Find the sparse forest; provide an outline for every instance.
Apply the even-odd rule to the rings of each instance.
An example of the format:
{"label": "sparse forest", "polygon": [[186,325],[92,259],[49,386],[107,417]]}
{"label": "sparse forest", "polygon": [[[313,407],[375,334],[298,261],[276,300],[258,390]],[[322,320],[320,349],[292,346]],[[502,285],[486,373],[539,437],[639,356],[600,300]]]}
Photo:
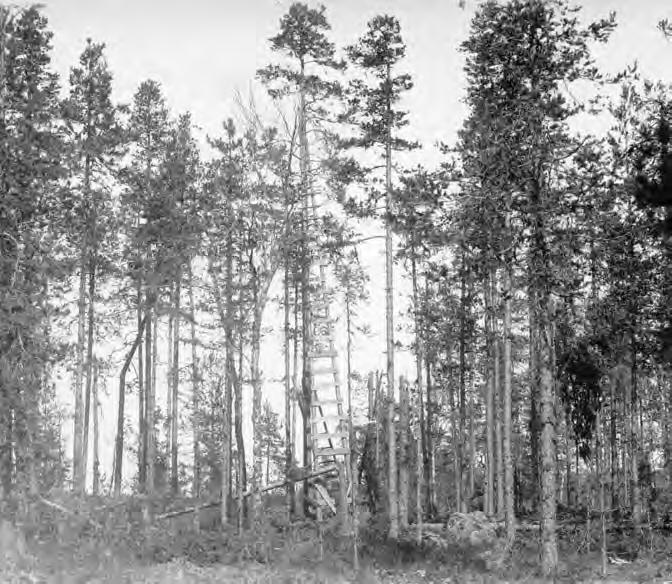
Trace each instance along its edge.
{"label": "sparse forest", "polygon": [[[139,79],[132,102],[117,103],[104,39],[89,39],[66,77],[54,73],[52,33],[42,7],[0,6],[0,582],[672,582],[672,85],[644,76],[634,62],[615,75],[599,69],[593,54],[620,26],[616,12],[591,23],[571,0],[485,0],[458,3],[471,14],[468,35],[460,39],[467,114],[456,137],[440,143],[441,163],[410,165],[408,156],[422,150],[404,105],[415,79],[406,64],[405,24],[391,12],[362,21],[360,35],[342,46],[333,41],[328,6],[289,3],[268,44],[274,59],[258,65],[254,83],[262,96],[238,94],[238,109],[220,123],[220,134],[204,136],[191,113],[171,111],[160,79]],[[655,34],[672,41],[672,26],[661,13]]]}

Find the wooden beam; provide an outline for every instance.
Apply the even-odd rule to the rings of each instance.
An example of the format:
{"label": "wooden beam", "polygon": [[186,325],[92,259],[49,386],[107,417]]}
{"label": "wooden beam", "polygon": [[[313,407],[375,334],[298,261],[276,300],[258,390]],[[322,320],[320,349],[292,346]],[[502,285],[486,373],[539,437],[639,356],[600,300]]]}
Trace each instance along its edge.
{"label": "wooden beam", "polygon": [[[256,493],[262,493],[286,486],[289,482],[300,482],[308,480],[334,472],[338,472],[338,467],[332,465],[305,475],[290,480],[286,479],[269,484],[259,489],[255,490],[249,489],[243,493],[242,498],[248,497]],[[215,507],[221,504],[221,497],[219,499],[200,505],[184,509],[167,512],[156,516],[155,520],[167,519],[194,512],[203,509]],[[233,497],[234,500],[240,500],[241,497]]]}

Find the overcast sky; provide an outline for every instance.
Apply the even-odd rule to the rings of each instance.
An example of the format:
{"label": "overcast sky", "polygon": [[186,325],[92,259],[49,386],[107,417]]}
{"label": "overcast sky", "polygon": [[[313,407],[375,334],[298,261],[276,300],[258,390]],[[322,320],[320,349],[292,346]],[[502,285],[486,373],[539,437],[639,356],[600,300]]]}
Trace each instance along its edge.
{"label": "overcast sky", "polygon": [[[236,113],[234,94],[237,89],[246,95],[250,90],[256,70],[272,60],[267,39],[277,32],[279,20],[292,3],[288,0],[46,0],[45,6],[54,34],[54,64],[67,80],[68,68],[75,64],[87,38],[106,43],[108,60],[115,79],[115,92],[118,99],[129,102],[141,81],[152,77],[162,83],[169,104],[175,114],[191,110],[195,122],[210,134],[217,133],[222,120]],[[415,87],[408,96],[406,104],[410,112],[410,133],[428,147],[439,140],[450,140],[459,126],[464,113],[460,101],[463,86],[462,57],[456,49],[468,34],[469,21],[478,2],[466,0],[466,9],[459,9],[458,0],[326,0],[327,16],[333,30],[332,38],[339,48],[355,41],[365,29],[367,21],[374,15],[387,12],[399,18],[408,48],[403,67],[414,76]],[[615,71],[638,59],[644,72],[655,78],[671,78],[670,56],[672,51],[655,27],[659,19],[672,16],[672,2],[668,0],[586,0],[580,3],[587,18],[606,17],[611,10],[616,10],[619,28],[608,46],[599,49],[600,63]]]}

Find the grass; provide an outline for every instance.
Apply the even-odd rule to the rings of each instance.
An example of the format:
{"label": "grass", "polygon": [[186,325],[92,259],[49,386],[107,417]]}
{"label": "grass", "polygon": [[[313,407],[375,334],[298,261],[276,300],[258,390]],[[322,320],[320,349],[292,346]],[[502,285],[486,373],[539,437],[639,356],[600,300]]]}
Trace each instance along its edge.
{"label": "grass", "polygon": [[[519,582],[529,584],[539,583],[536,534],[521,531],[512,554],[504,553],[500,540],[478,546],[440,531],[417,545],[410,533],[394,543],[385,538],[382,526],[373,524],[362,529],[359,545],[360,568],[356,573],[352,566],[352,541],[339,535],[336,526],[326,526],[321,553],[315,524],[308,522],[284,526],[276,514],[265,514],[263,520],[243,533],[213,525],[196,533],[191,515],[163,522],[150,529],[142,529],[131,501],[124,509],[117,509],[92,525],[83,513],[65,517],[54,510],[41,510],[30,520],[16,525],[0,521],[0,582],[63,583],[169,583],[340,584],[355,582],[365,584],[394,583],[425,584]],[[672,579],[672,545],[669,537],[647,537],[639,535],[639,541],[629,541],[630,547],[639,546],[638,559],[622,565],[610,565],[609,582],[662,582]],[[574,532],[561,540],[561,564],[556,582],[598,582],[600,558],[596,551],[577,551],[577,538]]]}

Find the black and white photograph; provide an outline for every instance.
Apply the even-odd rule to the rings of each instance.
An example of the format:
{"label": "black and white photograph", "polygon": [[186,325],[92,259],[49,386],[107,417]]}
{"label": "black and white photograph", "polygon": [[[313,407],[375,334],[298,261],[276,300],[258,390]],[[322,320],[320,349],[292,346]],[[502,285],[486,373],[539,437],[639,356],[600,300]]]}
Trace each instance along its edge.
{"label": "black and white photograph", "polygon": [[0,0],[0,584],[672,584],[672,0],[637,0]]}

